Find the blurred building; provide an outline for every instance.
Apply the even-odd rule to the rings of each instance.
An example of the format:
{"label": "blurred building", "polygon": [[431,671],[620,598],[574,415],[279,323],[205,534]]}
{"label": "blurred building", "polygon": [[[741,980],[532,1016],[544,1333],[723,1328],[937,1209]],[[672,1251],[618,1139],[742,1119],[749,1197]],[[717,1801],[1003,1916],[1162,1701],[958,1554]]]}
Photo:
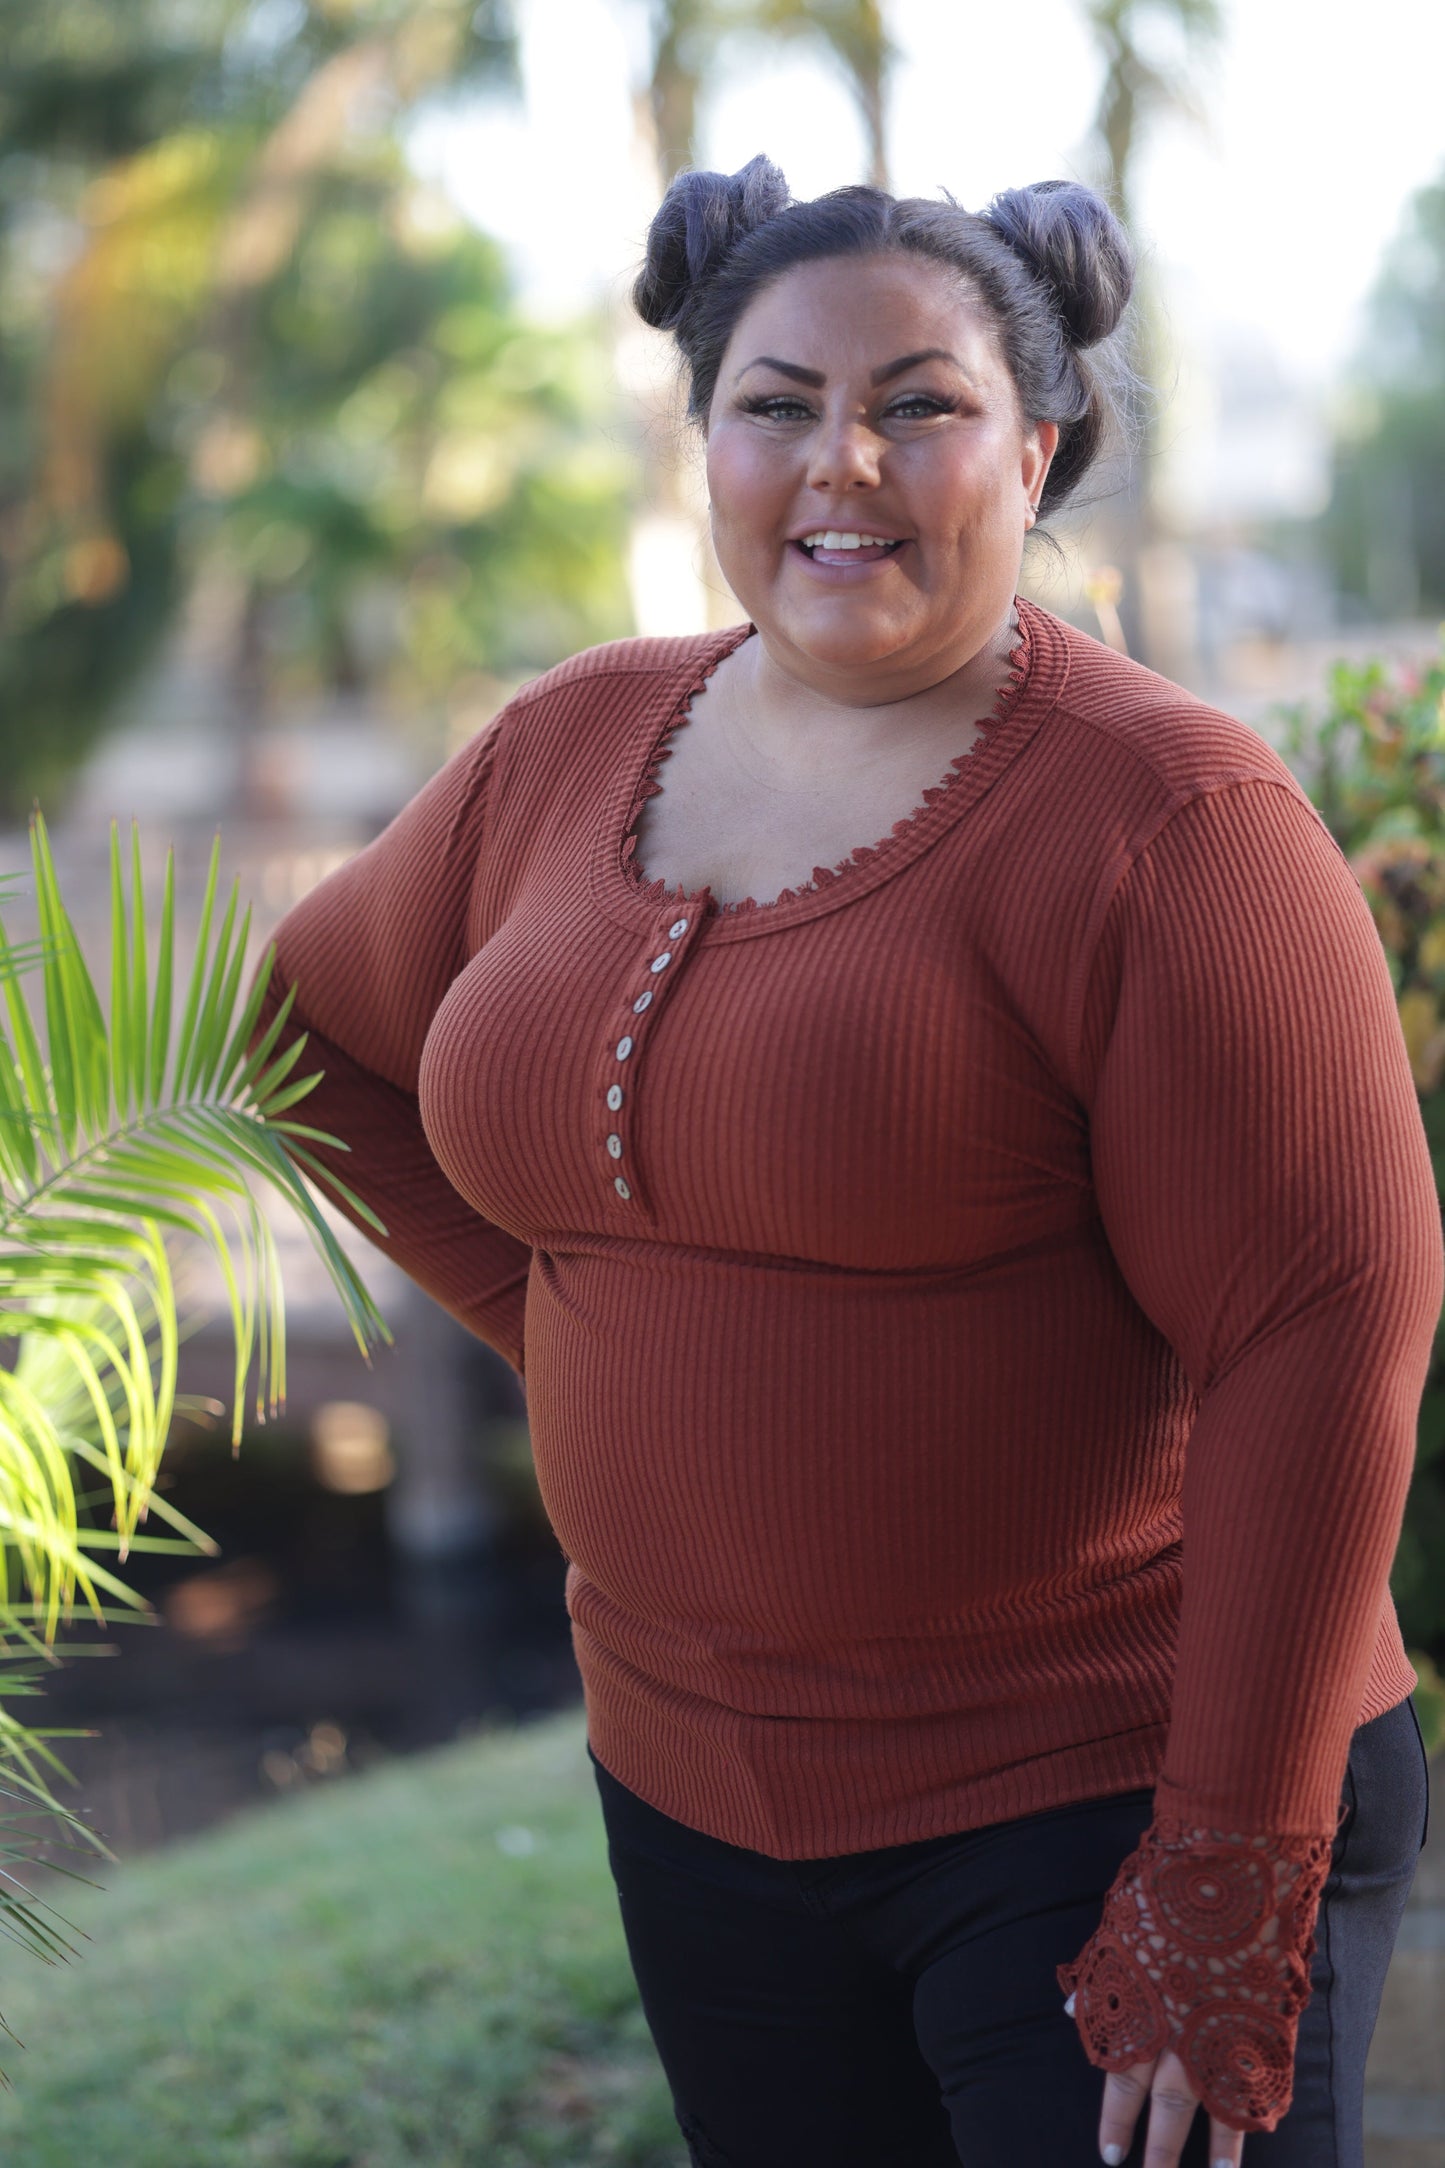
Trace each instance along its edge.
{"label": "blurred building", "polygon": [[1257,331],[1210,322],[1193,325],[1185,310],[1167,326],[1174,374],[1157,393],[1156,438],[1146,531],[1140,548],[1121,462],[1106,462],[1085,486],[1084,500],[1055,523],[1061,553],[1029,552],[1028,591],[1090,632],[1118,644],[1121,629],[1094,597],[1114,590],[1099,568],[1128,567],[1137,587],[1128,617],[1137,629],[1139,655],[1154,668],[1278,740],[1277,705],[1317,697],[1333,659],[1429,654],[1439,645],[1435,623],[1412,616],[1366,621],[1359,607],[1337,593],[1319,543],[1317,522],[1329,496],[1331,447],[1329,394],[1290,369]]}

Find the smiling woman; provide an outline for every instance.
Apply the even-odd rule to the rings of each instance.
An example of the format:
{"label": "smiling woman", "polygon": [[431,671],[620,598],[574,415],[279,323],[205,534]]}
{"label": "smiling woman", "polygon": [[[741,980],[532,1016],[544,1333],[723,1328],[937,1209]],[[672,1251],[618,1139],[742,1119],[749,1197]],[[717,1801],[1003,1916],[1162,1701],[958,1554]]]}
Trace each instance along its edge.
{"label": "smiling woman", "polygon": [[[816,689],[846,708],[933,691],[932,715],[953,707],[968,687],[948,682],[979,656],[1010,611],[1019,542],[1034,519],[1060,435],[1058,422],[1025,414],[987,309],[943,268],[923,258],[881,252],[802,263],[754,297],[724,349],[707,415],[707,461],[714,541],[721,567],[773,650],[809,657],[808,682],[817,680],[819,663],[833,666]],[[865,552],[858,546],[863,531],[882,534]],[[779,348],[809,360],[784,363]],[[784,377],[806,389],[778,390]]]}
{"label": "smiling woman", "polygon": [[386,1225],[381,1247],[524,1374],[540,1489],[560,1544],[612,1864],[640,1992],[698,2168],[1074,2168],[1094,2151],[1162,2168],[1270,2168],[1361,2168],[1363,2060],[1425,1819],[1426,1775],[1389,1585],[1445,1267],[1431,1165],[1388,969],[1364,897],[1298,781],[1263,739],[1016,594],[1025,534],[1084,479],[1109,421],[1108,346],[1131,286],[1128,242],[1098,196],[1063,182],[1003,194],[983,214],[851,187],[802,205],[764,158],[733,175],[682,173],[656,215],[635,300],[676,334],[706,455],[717,554],[748,621],[707,635],[623,640],[576,654],[521,690],[370,845],[296,904],[277,930],[277,988],[322,1072],[312,1119],[354,1147],[334,1170]]}
{"label": "smiling woman", "polygon": [[806,884],[808,868],[875,845],[879,809],[902,822],[929,788],[944,788],[1001,708],[1019,651],[1014,595],[1023,535],[1078,486],[1112,420],[1119,365],[1084,354],[1119,323],[1132,283],[1128,243],[1103,204],[1089,192],[1058,183],[1001,197],[986,223],[942,204],[898,203],[883,217],[877,192],[853,188],[775,213],[776,171],[759,158],[731,183],[733,214],[683,183],[659,213],[633,299],[648,321],[673,328],[688,370],[688,410],[705,431],[713,540],[721,568],[760,636],[721,659],[689,724],[668,742],[667,789],[643,807],[634,863],[727,909]]}

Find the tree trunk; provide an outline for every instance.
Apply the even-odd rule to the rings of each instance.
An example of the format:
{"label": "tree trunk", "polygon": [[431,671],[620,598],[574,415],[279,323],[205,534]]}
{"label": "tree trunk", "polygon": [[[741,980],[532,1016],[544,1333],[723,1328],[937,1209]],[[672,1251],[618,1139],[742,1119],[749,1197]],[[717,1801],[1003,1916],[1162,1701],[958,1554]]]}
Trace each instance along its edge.
{"label": "tree trunk", "polygon": [[[664,635],[700,631],[712,624],[733,622],[737,612],[717,569],[706,527],[706,493],[698,457],[688,460],[692,443],[672,335],[643,326],[624,297],[618,297],[613,335],[620,373],[636,404],[635,448],[640,469],[639,508],[632,525],[628,574],[638,632]],[[696,28],[692,6],[676,7],[656,49],[651,81],[632,101],[639,158],[654,176],[658,202],[677,173],[694,164],[698,79],[681,58],[687,32]]]}

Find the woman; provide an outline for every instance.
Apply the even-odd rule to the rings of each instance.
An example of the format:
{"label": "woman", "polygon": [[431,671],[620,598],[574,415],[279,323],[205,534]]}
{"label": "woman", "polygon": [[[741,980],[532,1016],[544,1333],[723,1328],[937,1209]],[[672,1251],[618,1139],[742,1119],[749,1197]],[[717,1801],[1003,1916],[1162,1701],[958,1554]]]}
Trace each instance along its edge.
{"label": "woman", "polygon": [[1058,2168],[1083,2161],[1360,2163],[1362,2065],[1424,1827],[1427,1774],[1388,1583],[1445,1269],[1432,1173],[1383,953],[1351,871],[1290,771],[1256,734],[1015,595],[1025,534],[1082,481],[1107,420],[1097,348],[1128,302],[1130,252],[1102,200],[1068,183],[1005,193],[985,213],[849,187],[800,205],[761,156],[736,175],[681,174],[654,219],[635,304],[676,334],[704,438],[717,557],[749,621],[701,636],[625,639],[577,655],[525,686],[375,840],[285,917],[263,1026],[288,986],[324,1077],[307,1117],[353,1147],[317,1155],[385,1221],[384,1250],[526,1377],[539,1482],[562,1548],[597,1777],[634,1970],[694,2160],[705,2168]]}

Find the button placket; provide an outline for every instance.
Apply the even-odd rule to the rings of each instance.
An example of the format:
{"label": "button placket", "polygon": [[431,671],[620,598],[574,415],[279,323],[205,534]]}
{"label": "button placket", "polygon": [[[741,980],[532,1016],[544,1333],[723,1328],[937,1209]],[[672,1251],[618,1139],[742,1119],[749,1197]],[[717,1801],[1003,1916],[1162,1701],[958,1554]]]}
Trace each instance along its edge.
{"label": "button placket", "polygon": [[636,1146],[638,1086],[655,1021],[702,925],[703,911],[679,910],[675,904],[666,907],[667,919],[656,930],[620,992],[619,1009],[609,1029],[605,1052],[599,1067],[598,1178],[609,1186],[620,1223],[653,1217],[638,1170]]}

